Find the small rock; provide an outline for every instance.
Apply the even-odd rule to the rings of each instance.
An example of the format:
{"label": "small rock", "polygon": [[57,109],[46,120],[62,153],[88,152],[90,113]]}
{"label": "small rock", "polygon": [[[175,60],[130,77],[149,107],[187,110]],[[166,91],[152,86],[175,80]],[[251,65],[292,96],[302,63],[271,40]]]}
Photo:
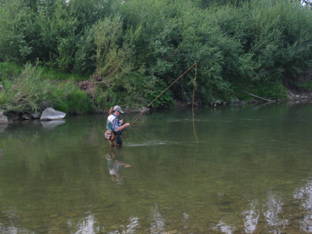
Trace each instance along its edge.
{"label": "small rock", "polygon": [[28,113],[23,113],[22,116],[23,119],[26,120],[30,120],[31,119],[31,115]]}
{"label": "small rock", "polygon": [[4,115],[4,111],[2,110],[0,110],[0,124],[4,124],[8,123],[8,120],[7,116]]}
{"label": "small rock", "polygon": [[39,119],[41,115],[41,113],[39,112],[35,112],[31,114],[31,117],[34,119]]}

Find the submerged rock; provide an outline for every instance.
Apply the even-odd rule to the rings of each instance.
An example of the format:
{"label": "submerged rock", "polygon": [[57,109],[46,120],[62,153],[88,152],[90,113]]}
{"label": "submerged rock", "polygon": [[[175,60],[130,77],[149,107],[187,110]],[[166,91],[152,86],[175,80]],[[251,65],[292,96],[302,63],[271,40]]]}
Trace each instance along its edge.
{"label": "submerged rock", "polygon": [[40,118],[40,120],[57,120],[65,118],[66,114],[66,113],[59,111],[56,110],[51,107],[49,107],[45,109],[42,114]]}

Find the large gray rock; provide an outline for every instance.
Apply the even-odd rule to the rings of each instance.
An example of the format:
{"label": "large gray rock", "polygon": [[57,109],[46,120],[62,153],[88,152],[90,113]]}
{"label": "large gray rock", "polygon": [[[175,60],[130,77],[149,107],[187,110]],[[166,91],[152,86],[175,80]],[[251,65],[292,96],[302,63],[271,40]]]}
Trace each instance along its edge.
{"label": "large gray rock", "polygon": [[49,107],[45,109],[42,114],[40,118],[40,120],[57,120],[65,118],[66,114],[66,113],[59,111],[56,110],[51,107]]}

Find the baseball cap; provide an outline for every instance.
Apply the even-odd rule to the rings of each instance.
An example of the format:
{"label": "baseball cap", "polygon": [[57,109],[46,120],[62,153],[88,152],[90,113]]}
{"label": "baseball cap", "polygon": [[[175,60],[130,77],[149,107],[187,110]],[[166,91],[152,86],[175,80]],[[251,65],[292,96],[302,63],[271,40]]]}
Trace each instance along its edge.
{"label": "baseball cap", "polygon": [[114,106],[113,110],[116,111],[121,112],[119,113],[124,113],[121,108],[121,107],[117,105],[118,106]]}

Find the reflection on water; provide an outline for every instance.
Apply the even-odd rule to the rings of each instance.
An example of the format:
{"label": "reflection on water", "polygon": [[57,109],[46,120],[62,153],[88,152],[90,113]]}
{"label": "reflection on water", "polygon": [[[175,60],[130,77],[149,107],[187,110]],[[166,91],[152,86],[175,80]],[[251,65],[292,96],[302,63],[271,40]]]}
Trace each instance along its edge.
{"label": "reflection on water", "polygon": [[162,216],[159,210],[158,205],[154,205],[156,206],[152,207],[151,212],[152,220],[151,222],[150,233],[156,234],[154,233],[164,233],[165,231],[165,220]]}
{"label": "reflection on water", "polygon": [[300,200],[301,202],[301,206],[303,210],[303,217],[300,221],[300,229],[303,231],[310,233],[312,233],[312,180],[309,180],[307,184],[302,187],[298,188],[293,194],[294,198]]}
{"label": "reflection on water", "polygon": [[55,128],[55,127],[66,123],[66,120],[62,119],[63,120],[56,120],[44,121],[40,121],[41,125],[45,128]]}
{"label": "reflection on water", "polygon": [[[90,215],[86,217],[77,225],[75,226],[78,226],[78,231],[74,232],[77,234],[92,233],[98,233],[100,230],[100,228],[96,226],[96,221],[94,216],[92,215]],[[73,227],[73,225],[69,220],[68,225],[71,230],[74,229],[75,225]]]}
{"label": "reflection on water", "polygon": [[134,143],[128,143],[127,146],[130,147],[141,147],[148,146],[163,145],[168,144],[168,142],[158,141],[146,141],[144,142],[138,143],[132,144]]}
{"label": "reflection on water", "polygon": [[260,212],[258,211],[260,210],[256,210],[257,200],[250,202],[250,210],[247,210],[242,213],[244,217],[244,221],[243,219],[244,225],[244,229],[245,233],[250,234],[255,232],[258,222]]}
{"label": "reflection on water", "polygon": [[264,205],[264,209],[263,213],[269,227],[272,228],[274,234],[275,233],[280,233],[280,229],[282,230],[287,224],[288,220],[287,219],[283,220],[282,221],[279,217],[282,212],[283,203],[282,202],[281,198],[277,197],[276,195],[270,194],[269,194],[266,202]]}
{"label": "reflection on water", "polygon": [[216,227],[215,226],[215,230],[220,231],[222,233],[228,234],[232,234],[235,230],[235,227],[232,225],[228,225],[225,223],[221,221],[220,221]]}
{"label": "reflection on water", "polygon": [[191,111],[183,111],[160,113],[153,113],[143,116],[138,123],[130,128],[125,135],[123,147],[111,149],[104,136],[106,116],[86,116],[67,118],[66,122],[53,124],[52,130],[48,130],[39,122],[26,122],[9,125],[0,136],[0,233],[129,233],[171,233],[223,233],[227,234],[244,233],[312,233],[312,163],[311,159],[312,106],[270,105],[258,108],[229,108],[196,110],[197,133],[200,143],[197,145],[193,135]]}
{"label": "reflection on water", "polygon": [[127,163],[124,158],[122,152],[122,148],[120,147],[112,147],[106,155],[106,156],[108,167],[109,174],[111,175],[113,181],[115,181],[119,184],[121,184],[123,176],[122,178],[122,176],[120,170],[121,167],[125,167],[126,168],[131,167],[131,164]]}

